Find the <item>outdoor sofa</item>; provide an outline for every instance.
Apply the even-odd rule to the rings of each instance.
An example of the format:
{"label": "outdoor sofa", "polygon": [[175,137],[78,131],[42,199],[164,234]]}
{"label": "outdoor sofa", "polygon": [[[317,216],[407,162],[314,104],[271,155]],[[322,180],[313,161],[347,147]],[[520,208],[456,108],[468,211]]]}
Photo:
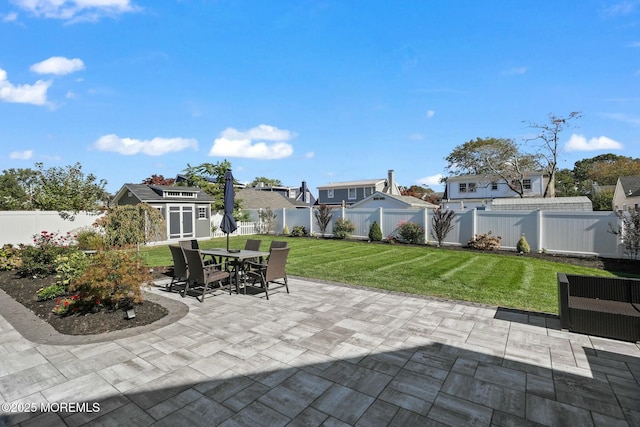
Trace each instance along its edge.
{"label": "outdoor sofa", "polygon": [[587,276],[558,273],[558,287],[559,309],[562,329],[576,332],[634,342],[640,341],[640,279],[620,278]]}

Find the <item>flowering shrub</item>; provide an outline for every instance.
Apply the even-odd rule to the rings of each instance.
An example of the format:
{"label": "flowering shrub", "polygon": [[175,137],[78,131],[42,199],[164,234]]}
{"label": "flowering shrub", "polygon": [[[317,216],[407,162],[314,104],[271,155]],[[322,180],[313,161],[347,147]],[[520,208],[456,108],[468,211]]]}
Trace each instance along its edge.
{"label": "flowering shrub", "polygon": [[17,270],[20,275],[24,277],[29,276],[47,276],[55,273],[55,261],[56,257],[71,250],[68,246],[74,242],[75,236],[68,233],[64,236],[59,236],[58,233],[43,231],[41,233],[33,236],[33,246],[24,247],[21,252],[22,264]]}
{"label": "flowering shrub", "polygon": [[419,244],[424,242],[424,229],[418,224],[406,221],[403,221],[398,224],[397,230],[400,237],[407,242],[411,244]]}
{"label": "flowering shrub", "polygon": [[66,247],[75,244],[75,239],[77,236],[71,234],[71,232],[67,232],[66,235],[61,236],[56,232],[52,232],[42,231],[41,233],[33,236],[33,243],[36,248],[45,248],[51,246]]}
{"label": "flowering shrub", "polygon": [[349,237],[355,230],[355,225],[349,219],[339,218],[335,223],[333,229],[333,234],[335,238],[344,239]]}
{"label": "flowering shrub", "polygon": [[69,314],[78,310],[78,305],[79,295],[73,295],[66,298],[58,298],[57,302],[52,311],[55,314],[63,316]]}
{"label": "flowering shrub", "polygon": [[148,269],[144,267],[142,260],[139,256],[120,251],[109,251],[107,252],[99,252],[91,257],[89,267],[69,285],[68,290],[72,292],[77,292],[79,299],[82,303],[81,309],[86,311],[98,304],[103,304],[112,308],[127,308],[136,303],[143,302],[142,287],[144,282],[149,282],[151,278]]}

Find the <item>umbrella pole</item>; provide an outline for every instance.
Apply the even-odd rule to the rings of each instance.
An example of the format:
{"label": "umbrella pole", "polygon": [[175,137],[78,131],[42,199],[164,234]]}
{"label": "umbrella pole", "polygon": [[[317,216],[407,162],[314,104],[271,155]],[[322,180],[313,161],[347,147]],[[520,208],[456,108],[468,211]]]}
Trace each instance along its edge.
{"label": "umbrella pole", "polygon": [[229,251],[229,233],[227,233],[227,246],[226,244],[227,248],[227,251]]}

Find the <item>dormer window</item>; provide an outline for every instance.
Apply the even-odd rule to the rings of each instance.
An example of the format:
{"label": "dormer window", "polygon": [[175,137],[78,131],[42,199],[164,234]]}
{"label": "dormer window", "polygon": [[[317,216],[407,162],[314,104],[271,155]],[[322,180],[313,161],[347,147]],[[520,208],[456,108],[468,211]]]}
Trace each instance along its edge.
{"label": "dormer window", "polygon": [[173,191],[164,191],[163,193],[163,197],[168,198],[166,197],[179,198],[196,198],[196,194],[195,192],[183,191],[175,191],[171,190]]}

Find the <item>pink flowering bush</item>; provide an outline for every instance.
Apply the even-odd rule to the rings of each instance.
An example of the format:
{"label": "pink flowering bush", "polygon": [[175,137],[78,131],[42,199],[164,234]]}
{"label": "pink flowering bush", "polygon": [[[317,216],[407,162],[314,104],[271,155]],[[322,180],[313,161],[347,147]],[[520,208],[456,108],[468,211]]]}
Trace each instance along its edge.
{"label": "pink flowering bush", "polygon": [[69,247],[74,241],[74,237],[71,233],[61,236],[58,233],[43,231],[33,236],[33,246],[27,246],[22,249],[22,264],[17,270],[20,275],[24,277],[48,276],[55,273],[57,265],[55,261],[57,257],[64,254],[76,250]]}

